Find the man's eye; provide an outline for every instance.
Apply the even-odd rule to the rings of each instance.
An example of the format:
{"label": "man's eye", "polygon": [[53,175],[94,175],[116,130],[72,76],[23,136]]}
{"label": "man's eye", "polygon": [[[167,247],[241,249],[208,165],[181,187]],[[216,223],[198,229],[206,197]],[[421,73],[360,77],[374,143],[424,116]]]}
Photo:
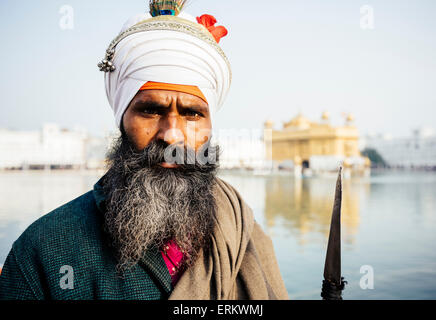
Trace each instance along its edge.
{"label": "man's eye", "polygon": [[187,110],[185,114],[187,116],[193,118],[197,118],[204,117],[204,115],[200,112],[193,110]]}
{"label": "man's eye", "polygon": [[145,108],[147,109],[143,109],[143,113],[147,115],[159,115],[160,113],[160,111],[156,109],[150,108]]}

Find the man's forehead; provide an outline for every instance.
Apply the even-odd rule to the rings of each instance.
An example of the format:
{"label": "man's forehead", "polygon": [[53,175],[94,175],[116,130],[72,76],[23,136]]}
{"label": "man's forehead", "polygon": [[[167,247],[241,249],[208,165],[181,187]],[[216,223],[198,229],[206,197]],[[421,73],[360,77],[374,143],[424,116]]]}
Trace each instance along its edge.
{"label": "man's forehead", "polygon": [[152,90],[145,90],[138,92],[135,100],[142,102],[153,102],[162,105],[169,106],[176,98],[178,104],[182,106],[187,106],[194,105],[199,106],[208,107],[208,105],[205,101],[198,97],[194,95],[188,93],[168,90],[154,89]]}

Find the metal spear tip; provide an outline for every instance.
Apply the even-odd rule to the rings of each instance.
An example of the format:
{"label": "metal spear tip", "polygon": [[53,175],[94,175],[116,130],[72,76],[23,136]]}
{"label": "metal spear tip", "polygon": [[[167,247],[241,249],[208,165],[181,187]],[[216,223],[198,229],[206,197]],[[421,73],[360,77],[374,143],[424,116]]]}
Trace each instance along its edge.
{"label": "metal spear tip", "polygon": [[336,184],[335,196],[334,201],[328,244],[324,272],[324,278],[322,292],[321,296],[325,299],[330,300],[342,299],[341,294],[345,284],[344,278],[341,275],[341,224],[340,219],[341,215],[342,193],[342,167],[340,167]]}

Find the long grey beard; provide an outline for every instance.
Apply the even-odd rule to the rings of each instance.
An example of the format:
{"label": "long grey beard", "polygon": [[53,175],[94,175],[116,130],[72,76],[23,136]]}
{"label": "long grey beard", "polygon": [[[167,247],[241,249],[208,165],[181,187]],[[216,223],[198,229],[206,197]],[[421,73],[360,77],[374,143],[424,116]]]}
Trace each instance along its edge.
{"label": "long grey beard", "polygon": [[[185,254],[185,258],[182,267],[187,267],[194,262],[201,248],[208,249],[210,237],[213,227],[216,207],[213,190],[217,168],[217,164],[209,164],[182,165],[178,168],[172,169],[162,168],[156,164],[163,162],[166,145],[159,142],[153,142],[141,152],[136,152],[126,136],[122,135],[117,141],[113,149],[108,153],[109,170],[105,177],[104,184],[106,199],[105,230],[109,233],[119,261],[117,267],[121,271],[128,269],[138,263],[148,249],[155,248],[162,249],[169,240],[174,240]],[[186,155],[188,150],[184,149]]]}

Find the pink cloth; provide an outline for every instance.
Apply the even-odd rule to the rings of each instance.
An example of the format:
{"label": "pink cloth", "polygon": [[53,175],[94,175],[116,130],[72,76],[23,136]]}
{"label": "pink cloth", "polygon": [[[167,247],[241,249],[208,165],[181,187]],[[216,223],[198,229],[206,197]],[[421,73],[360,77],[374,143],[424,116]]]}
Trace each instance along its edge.
{"label": "pink cloth", "polygon": [[175,286],[183,272],[183,270],[179,270],[178,268],[182,261],[184,257],[184,255],[181,251],[179,247],[175,242],[171,240],[167,244],[161,252],[163,258],[165,262],[172,279],[173,286]]}

